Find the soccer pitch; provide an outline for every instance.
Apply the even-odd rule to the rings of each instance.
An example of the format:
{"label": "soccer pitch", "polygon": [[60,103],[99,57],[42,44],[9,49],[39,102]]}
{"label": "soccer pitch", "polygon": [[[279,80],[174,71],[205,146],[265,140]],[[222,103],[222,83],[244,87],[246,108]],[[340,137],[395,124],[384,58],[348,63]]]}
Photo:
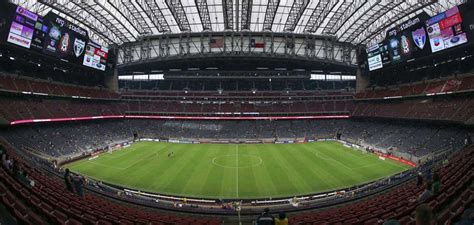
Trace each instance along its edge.
{"label": "soccer pitch", "polygon": [[[169,195],[204,198],[242,199],[288,197],[334,190],[368,182],[395,174],[410,168],[409,166],[390,160],[381,160],[375,155],[348,148],[337,142],[327,141],[301,144],[183,144],[152,142],[136,142],[127,148],[109,153],[103,153],[94,159],[78,161],[64,166],[75,172],[94,179],[128,188]],[[174,153],[174,157],[168,158],[170,152]]]}

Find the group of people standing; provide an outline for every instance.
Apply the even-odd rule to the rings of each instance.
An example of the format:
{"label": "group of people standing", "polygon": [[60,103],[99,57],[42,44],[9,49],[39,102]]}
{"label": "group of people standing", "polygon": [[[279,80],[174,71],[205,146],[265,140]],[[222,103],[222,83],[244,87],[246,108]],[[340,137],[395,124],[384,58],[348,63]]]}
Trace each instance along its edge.
{"label": "group of people standing", "polygon": [[285,213],[283,212],[279,213],[278,217],[275,218],[274,216],[270,214],[270,212],[268,208],[265,208],[263,213],[257,218],[256,223],[258,225],[288,225],[288,219]]}
{"label": "group of people standing", "polygon": [[69,169],[66,169],[65,171],[64,178],[65,184],[68,191],[77,193],[80,197],[84,197],[84,192],[83,188],[84,184],[84,178],[81,176],[72,174]]}
{"label": "group of people standing", "polygon": [[7,154],[7,152],[1,149],[0,148],[0,152],[2,163],[3,168],[9,173],[13,176],[21,183],[27,187],[31,189],[34,185],[35,187],[35,182],[27,173],[27,172],[19,162],[17,162]]}

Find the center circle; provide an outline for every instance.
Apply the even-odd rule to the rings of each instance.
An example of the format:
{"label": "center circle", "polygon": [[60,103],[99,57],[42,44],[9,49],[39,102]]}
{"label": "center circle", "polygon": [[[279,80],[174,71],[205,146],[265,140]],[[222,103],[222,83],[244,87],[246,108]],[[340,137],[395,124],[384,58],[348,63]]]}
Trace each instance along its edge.
{"label": "center circle", "polygon": [[212,163],[217,166],[225,168],[248,168],[258,166],[264,161],[259,156],[240,154],[238,156],[236,155],[226,155],[214,157],[212,160]]}

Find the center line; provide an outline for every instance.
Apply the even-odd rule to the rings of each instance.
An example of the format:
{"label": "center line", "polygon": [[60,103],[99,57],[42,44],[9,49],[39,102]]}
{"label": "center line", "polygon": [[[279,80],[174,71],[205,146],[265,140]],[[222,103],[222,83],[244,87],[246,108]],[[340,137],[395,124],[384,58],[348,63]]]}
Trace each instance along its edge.
{"label": "center line", "polygon": [[238,145],[236,145],[236,197],[238,197],[238,192],[239,194],[238,187],[238,178],[239,174],[238,173],[239,169],[238,162]]}

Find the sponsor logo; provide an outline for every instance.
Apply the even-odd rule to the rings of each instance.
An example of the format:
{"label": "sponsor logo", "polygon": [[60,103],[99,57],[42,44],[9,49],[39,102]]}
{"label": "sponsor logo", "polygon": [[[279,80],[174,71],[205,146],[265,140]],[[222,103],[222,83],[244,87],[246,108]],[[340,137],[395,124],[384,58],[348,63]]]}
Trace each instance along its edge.
{"label": "sponsor logo", "polygon": [[402,36],[401,37],[401,42],[402,52],[406,55],[408,55],[410,53],[411,49],[410,42],[406,36],[404,35]]}
{"label": "sponsor logo", "polygon": [[84,52],[85,46],[85,41],[79,40],[81,39],[76,38],[74,42],[74,52],[76,57],[78,57]]}
{"label": "sponsor logo", "polygon": [[420,28],[412,32],[412,35],[415,45],[421,49],[423,49],[425,45],[426,41],[426,33],[423,27]]}
{"label": "sponsor logo", "polygon": [[52,39],[56,39],[56,40],[60,39],[61,35],[61,33],[59,29],[57,28],[59,27],[53,26],[50,31],[49,35]]}
{"label": "sponsor logo", "polygon": [[55,22],[61,26],[59,27],[64,27],[64,26],[66,22],[67,21],[65,21],[62,19],[58,17],[57,16]]}
{"label": "sponsor logo", "polygon": [[63,53],[67,53],[69,46],[69,35],[67,32],[62,38],[60,42],[60,51]]}
{"label": "sponsor logo", "polygon": [[73,31],[78,33],[79,34],[83,36],[87,36],[87,32],[81,28],[76,26],[73,24],[69,23],[68,28]]}
{"label": "sponsor logo", "polygon": [[441,34],[441,30],[438,23],[432,25],[427,28],[428,35],[431,37],[433,36],[437,36]]}
{"label": "sponsor logo", "polygon": [[31,39],[26,38],[13,33],[10,33],[7,40],[9,42],[26,48],[30,48],[31,43]]}
{"label": "sponsor logo", "polygon": [[415,25],[419,23],[420,23],[420,18],[416,17],[418,18],[415,18],[406,22],[406,23],[400,25],[399,27],[399,31],[402,31]]}
{"label": "sponsor logo", "polygon": [[99,49],[96,49],[95,54],[103,58],[107,58],[107,55],[109,55],[105,52]]}
{"label": "sponsor logo", "polygon": [[430,39],[431,48],[433,53],[444,49],[445,47],[444,41],[443,41],[441,37],[435,37]]}
{"label": "sponsor logo", "polygon": [[18,6],[16,12],[19,14],[31,19],[32,20],[36,21],[38,18],[39,17],[35,14],[29,11],[22,7]]}
{"label": "sponsor logo", "polygon": [[445,13],[441,13],[433,17],[425,22],[427,26],[429,26],[433,24],[437,23],[442,20],[446,18],[446,17]]}

